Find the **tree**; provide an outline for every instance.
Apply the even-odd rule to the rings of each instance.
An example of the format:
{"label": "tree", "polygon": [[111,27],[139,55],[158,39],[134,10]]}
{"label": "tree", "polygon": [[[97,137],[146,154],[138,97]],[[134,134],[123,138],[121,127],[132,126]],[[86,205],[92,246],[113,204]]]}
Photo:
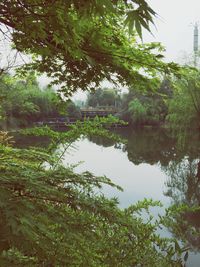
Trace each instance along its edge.
{"label": "tree", "polygon": [[80,119],[81,117],[81,113],[80,108],[75,105],[72,101],[68,101],[67,104],[67,109],[66,107],[67,115],[68,116],[75,119]]}
{"label": "tree", "polygon": [[[136,0],[128,1],[124,0],[84,1],[71,0],[71,1],[58,0],[54,1],[31,0],[25,1],[11,0],[0,2],[0,22],[3,28],[9,29],[14,46],[18,51],[28,53],[33,55],[32,62],[26,65],[24,70],[36,70],[40,73],[44,72],[54,80],[53,84],[61,84],[63,92],[68,96],[78,88],[85,90],[97,87],[103,79],[124,84],[140,83],[142,87],[145,82],[150,82],[151,78],[156,79],[157,71],[163,71],[168,73],[171,69],[176,69],[176,65],[173,63],[166,64],[160,61],[162,47],[158,44],[141,45],[136,43],[136,36],[133,27],[141,37],[141,27],[148,29],[156,14],[150,7],[145,0]],[[142,71],[149,75],[141,75]],[[129,33],[133,35],[129,37],[128,28]]]}
{"label": "tree", "polygon": [[181,240],[191,248],[200,251],[200,226],[199,221],[200,213],[199,209],[200,199],[200,179],[199,174],[200,162],[198,158],[185,157],[180,161],[171,161],[168,166],[163,168],[169,177],[166,183],[167,191],[166,189],[165,195],[170,197],[173,201],[173,205],[169,209],[168,214],[171,219],[167,218],[166,223],[170,230],[177,239]]}
{"label": "tree", "polygon": [[129,88],[129,92],[123,96],[122,101],[122,106],[120,114],[121,118],[130,122],[131,123],[139,125],[158,125],[164,122],[168,111],[167,101],[172,98],[172,91],[169,80],[165,78],[158,87],[156,91],[148,90],[148,88],[144,91],[139,90],[136,86]]}
{"label": "tree", "polygon": [[199,129],[200,126],[199,122],[200,114],[200,72],[196,70],[192,69],[186,69],[183,74],[181,79],[176,79],[173,84],[174,88],[174,94],[173,98],[169,102],[169,113],[167,118],[172,129],[181,136],[190,129]]}
{"label": "tree", "polygon": [[120,100],[116,89],[107,88],[103,88],[103,89],[100,88],[95,91],[89,94],[87,100],[87,105],[92,107],[103,106],[114,106],[118,105]]}
{"label": "tree", "polygon": [[8,146],[5,135],[1,140],[0,150],[2,155],[0,167],[1,173],[0,180],[1,184],[0,195],[0,267],[12,266],[29,267],[50,266],[54,267],[81,266],[124,267],[135,266],[144,264],[149,267],[169,266],[173,267],[180,266],[182,261],[178,255],[179,251],[173,246],[173,241],[161,238],[155,232],[160,225],[159,221],[153,222],[151,217],[144,223],[138,215],[143,209],[147,210],[150,205],[159,205],[159,203],[145,200],[122,210],[117,206],[118,202],[116,199],[107,199],[102,194],[98,194],[98,190],[105,184],[115,186],[107,177],[96,177],[88,172],[77,174],[70,168],[64,167],[61,162],[62,153],[52,157],[53,150],[57,148],[57,144],[63,144],[64,148],[68,147],[73,141],[83,135],[99,134],[108,138],[115,137],[102,128],[101,124],[106,118],[96,119],[88,124],[79,123],[72,126],[72,130],[65,133],[54,132],[48,128],[30,129],[23,131],[23,133],[50,137],[52,142],[47,150],[37,148],[25,149],[17,149]]}
{"label": "tree", "polygon": [[139,123],[141,124],[145,122],[147,115],[147,110],[145,106],[143,105],[142,104],[138,99],[136,99],[132,101],[129,104],[128,111],[129,111],[131,115],[131,119],[133,123]]}
{"label": "tree", "polygon": [[34,121],[47,119],[49,117],[53,117],[58,116],[64,112],[66,115],[66,108],[67,104],[63,101],[61,105],[61,100],[53,89],[49,87],[42,89],[40,88],[35,76],[31,75],[25,79],[21,80],[14,78],[8,74],[3,74],[0,78],[0,87],[1,109],[1,128],[7,128],[7,126],[15,127],[16,126],[22,126],[30,124],[34,122]]}

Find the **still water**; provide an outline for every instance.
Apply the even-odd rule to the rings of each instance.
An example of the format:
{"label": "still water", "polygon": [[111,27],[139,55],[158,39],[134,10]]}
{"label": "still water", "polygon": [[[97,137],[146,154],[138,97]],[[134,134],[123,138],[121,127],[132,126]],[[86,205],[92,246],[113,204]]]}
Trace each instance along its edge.
{"label": "still water", "polygon": [[[119,205],[123,208],[145,198],[151,198],[154,200],[160,200],[165,207],[175,204],[186,203],[190,205],[200,205],[200,155],[199,138],[194,135],[185,140],[184,145],[181,145],[164,130],[156,129],[146,129],[140,130],[122,129],[116,131],[120,136],[126,140],[125,144],[116,143],[106,138],[98,137],[86,138],[78,140],[73,144],[73,148],[66,151],[63,158],[64,165],[73,165],[79,163],[75,170],[78,172],[89,171],[98,176],[104,175],[110,178],[115,183],[121,186],[125,190],[121,192],[110,187],[106,186],[102,189],[104,194],[109,197],[117,197],[119,201]],[[193,236],[191,231],[184,230],[183,234],[184,238],[184,242],[192,248],[186,266],[189,267],[200,267],[200,238]],[[187,215],[187,224],[200,231],[200,213],[196,212]],[[164,236],[174,236],[174,233],[167,230],[159,233]],[[152,210],[154,215],[163,213],[163,209]]]}

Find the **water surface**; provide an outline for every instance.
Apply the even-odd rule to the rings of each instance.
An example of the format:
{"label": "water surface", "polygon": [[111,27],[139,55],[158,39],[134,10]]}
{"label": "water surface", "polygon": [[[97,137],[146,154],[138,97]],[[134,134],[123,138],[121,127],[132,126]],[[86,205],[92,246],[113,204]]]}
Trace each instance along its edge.
{"label": "water surface", "polygon": [[[65,165],[75,164],[81,162],[75,170],[78,172],[89,171],[98,176],[104,175],[110,178],[115,183],[121,186],[125,190],[122,192],[108,186],[103,186],[103,193],[109,197],[117,197],[119,200],[119,205],[124,208],[145,198],[151,198],[154,200],[159,200],[167,207],[173,204],[177,204],[185,203],[191,206],[200,204],[200,154],[199,139],[197,135],[193,135],[186,139],[182,145],[165,130],[161,129],[147,129],[133,130],[127,129],[116,130],[120,136],[127,140],[126,144],[117,144],[113,141],[106,138],[98,137],[93,137],[81,139],[76,141],[71,149],[67,151],[64,155],[63,161]],[[186,267],[200,267],[200,238],[193,236],[192,232],[186,229],[182,234],[184,237],[184,242],[192,248],[192,252],[190,252],[189,258]],[[200,213],[196,212],[186,214],[186,218],[189,225],[200,231]],[[28,137],[29,144],[34,145],[34,143],[39,146],[48,144],[48,140],[44,139],[37,139],[32,140]],[[159,233],[164,236],[174,236],[180,238],[168,230],[164,230]],[[165,212],[162,208],[152,209],[152,213],[156,216],[159,213]],[[26,146],[26,140],[22,138],[18,138],[18,145],[22,146]]]}
{"label": "water surface", "polygon": [[[119,200],[119,205],[124,208],[145,198],[150,198],[161,201],[165,208],[173,204],[187,203],[189,205],[199,205],[200,201],[200,178],[197,177],[199,160],[200,158],[199,140],[197,136],[190,136],[182,145],[178,141],[171,137],[167,131],[159,129],[150,129],[136,130],[125,129],[117,131],[122,137],[127,139],[127,144],[116,144],[110,140],[101,137],[85,138],[75,142],[76,149],[66,152],[63,159],[64,165],[75,164],[84,160],[76,169],[77,172],[90,171],[96,175],[105,175],[113,180],[113,182],[121,186],[125,190],[122,192],[107,186],[103,188],[103,192],[109,197],[117,197]],[[200,238],[193,237],[190,231],[185,236],[184,243],[188,245],[192,248],[186,267],[200,267]],[[197,229],[200,229],[200,215],[196,214],[188,214],[188,223]],[[164,208],[157,208],[150,211],[155,215],[164,213]],[[174,236],[178,239],[174,234],[165,229],[159,233],[163,236]]]}

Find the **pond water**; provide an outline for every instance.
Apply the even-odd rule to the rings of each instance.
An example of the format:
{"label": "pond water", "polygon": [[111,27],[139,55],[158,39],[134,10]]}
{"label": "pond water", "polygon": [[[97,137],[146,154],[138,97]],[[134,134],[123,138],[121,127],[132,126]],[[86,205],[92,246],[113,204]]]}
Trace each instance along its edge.
{"label": "pond water", "polygon": [[[127,128],[116,131],[122,138],[126,139],[126,144],[119,144],[106,138],[98,137],[93,137],[81,139],[75,142],[72,148],[65,152],[63,159],[65,165],[73,165],[79,163],[75,170],[79,172],[88,170],[96,175],[105,175],[110,178],[115,183],[121,186],[125,190],[121,192],[113,188],[106,186],[102,188],[104,194],[109,197],[118,197],[120,207],[128,207],[129,205],[145,198],[151,198],[154,200],[160,200],[165,207],[175,204],[186,203],[190,205],[200,205],[200,155],[199,138],[195,135],[189,137],[184,146],[177,145],[177,142],[164,129],[153,129],[133,130]],[[189,267],[200,267],[200,238],[194,237],[191,231],[184,231],[184,242],[192,248],[186,266]],[[187,223],[200,231],[200,212],[196,212],[187,214]],[[151,209],[154,215],[163,213],[163,208]],[[160,234],[164,236],[173,236],[175,235],[167,230],[163,230]]]}

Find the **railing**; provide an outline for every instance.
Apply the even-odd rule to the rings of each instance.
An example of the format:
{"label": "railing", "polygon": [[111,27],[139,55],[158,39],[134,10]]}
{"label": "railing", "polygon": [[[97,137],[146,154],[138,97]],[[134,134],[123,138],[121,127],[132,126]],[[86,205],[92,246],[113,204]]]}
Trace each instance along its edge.
{"label": "railing", "polygon": [[119,110],[114,107],[100,107],[96,108],[82,108],[81,111],[82,117],[88,117],[103,116],[107,116],[111,114],[112,115],[116,114],[118,111]]}

